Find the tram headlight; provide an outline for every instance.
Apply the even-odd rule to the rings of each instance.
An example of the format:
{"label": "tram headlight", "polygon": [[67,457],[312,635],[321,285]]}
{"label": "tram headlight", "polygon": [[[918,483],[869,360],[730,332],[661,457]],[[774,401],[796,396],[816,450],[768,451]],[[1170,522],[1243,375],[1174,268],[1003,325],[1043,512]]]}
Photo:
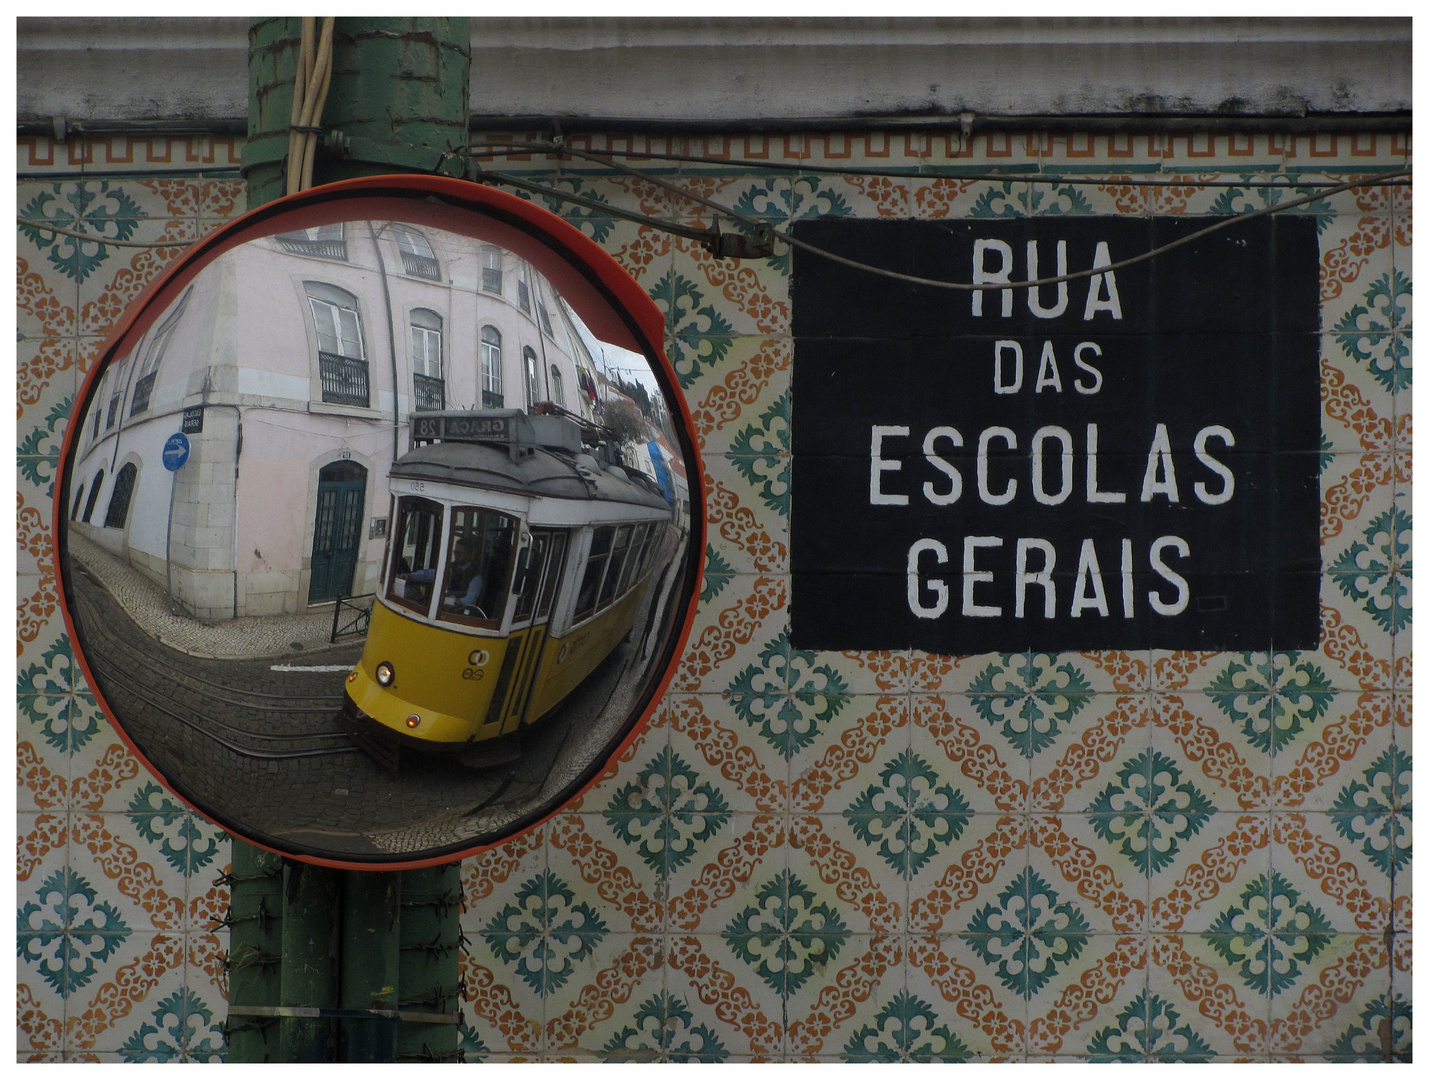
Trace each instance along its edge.
{"label": "tram headlight", "polygon": [[387,661],[383,661],[378,664],[375,671],[377,682],[383,687],[390,687],[394,681],[395,677],[395,671],[393,665]]}

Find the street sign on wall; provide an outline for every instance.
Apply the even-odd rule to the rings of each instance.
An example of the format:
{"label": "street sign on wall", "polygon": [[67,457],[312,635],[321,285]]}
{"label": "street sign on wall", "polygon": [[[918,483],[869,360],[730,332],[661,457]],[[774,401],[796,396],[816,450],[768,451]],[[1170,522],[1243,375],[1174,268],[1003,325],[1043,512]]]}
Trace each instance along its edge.
{"label": "street sign on wall", "polygon": [[805,253],[796,255],[791,291],[795,340],[791,498],[791,642],[802,649],[923,649],[954,655],[999,651],[1122,648],[1219,649],[1310,648],[1318,641],[1319,549],[1318,254],[1313,217],[1262,218],[1171,249],[1137,265],[1031,289],[996,285],[1099,269],[1180,239],[1208,224],[1205,219],[1043,218],[960,222],[815,220],[796,225],[798,238],[854,260],[925,278],[989,284],[993,289],[959,292],[901,282]]}

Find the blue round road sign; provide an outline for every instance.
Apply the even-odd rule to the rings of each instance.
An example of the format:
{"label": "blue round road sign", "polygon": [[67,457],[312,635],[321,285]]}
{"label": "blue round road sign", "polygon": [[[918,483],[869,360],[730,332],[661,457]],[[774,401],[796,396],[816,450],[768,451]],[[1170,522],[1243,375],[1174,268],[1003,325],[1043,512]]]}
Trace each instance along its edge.
{"label": "blue round road sign", "polygon": [[185,464],[190,452],[190,444],[188,439],[182,432],[171,435],[165,444],[162,453],[162,457],[165,468],[169,471],[175,472]]}

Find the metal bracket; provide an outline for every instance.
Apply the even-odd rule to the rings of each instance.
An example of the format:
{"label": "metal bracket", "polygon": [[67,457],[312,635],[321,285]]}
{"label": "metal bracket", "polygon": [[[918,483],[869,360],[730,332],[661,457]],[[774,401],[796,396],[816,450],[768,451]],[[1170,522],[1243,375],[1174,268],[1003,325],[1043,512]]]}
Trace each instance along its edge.
{"label": "metal bracket", "polygon": [[762,222],[756,226],[753,238],[742,233],[722,231],[718,220],[707,230],[708,238],[703,242],[706,249],[717,258],[768,258],[774,254],[774,236],[772,226]]}

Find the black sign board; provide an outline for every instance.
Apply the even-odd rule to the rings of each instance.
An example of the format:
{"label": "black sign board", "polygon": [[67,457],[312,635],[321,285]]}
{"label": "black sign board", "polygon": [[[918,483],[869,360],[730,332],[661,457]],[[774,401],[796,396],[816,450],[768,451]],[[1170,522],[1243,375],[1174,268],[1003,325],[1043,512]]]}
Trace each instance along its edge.
{"label": "black sign board", "polygon": [[182,433],[187,435],[203,432],[204,410],[203,406],[184,408],[182,417],[181,428]]}
{"label": "black sign board", "polygon": [[[791,507],[791,643],[800,649],[920,649],[952,655],[1019,650],[1312,648],[1318,643],[1319,548],[1318,242],[1313,218],[1269,217],[1241,223],[1120,270],[1044,287],[958,292],[901,282],[798,251],[791,284],[794,336]],[[815,219],[795,225],[797,238],[860,262],[932,279],[997,284],[1095,269],[1168,244],[1210,224],[1207,219],[1047,217],[946,222]]]}

